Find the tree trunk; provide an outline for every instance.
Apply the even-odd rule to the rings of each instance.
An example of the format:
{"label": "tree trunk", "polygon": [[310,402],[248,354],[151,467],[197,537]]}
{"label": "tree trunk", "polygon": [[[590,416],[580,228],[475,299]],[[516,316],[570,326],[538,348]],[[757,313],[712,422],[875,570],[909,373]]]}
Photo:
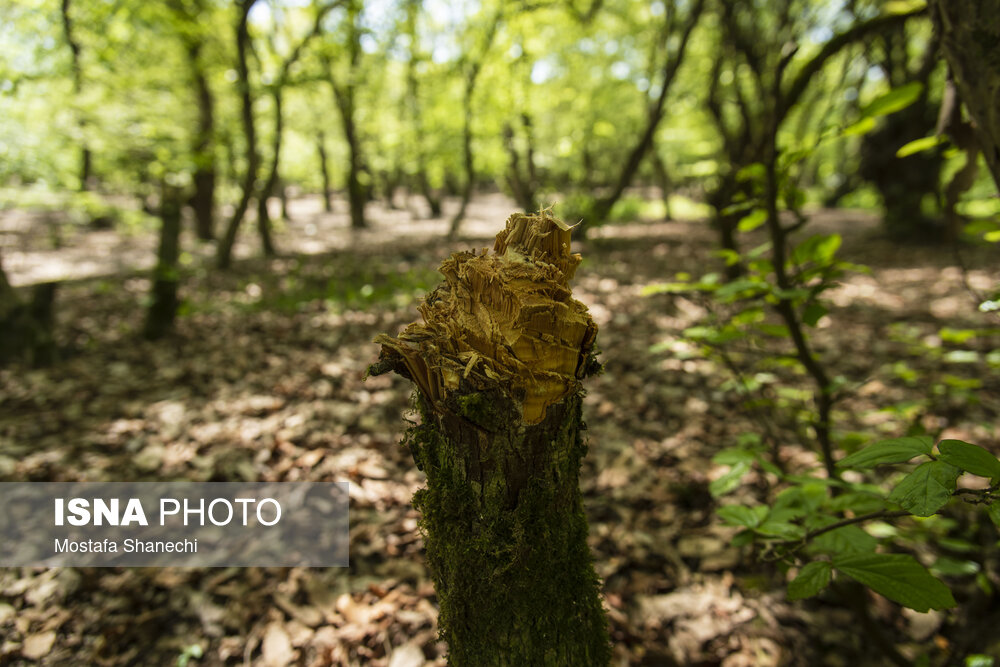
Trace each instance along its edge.
{"label": "tree trunk", "polygon": [[[73,80],[73,89],[74,95],[78,100],[81,94],[83,74],[80,59],[81,47],[74,36],[70,5],[70,0],[61,0],[61,16],[64,36],[71,52],[71,61]],[[80,175],[80,190],[85,191],[90,189],[92,177],[92,155],[85,138],[81,138]],[[82,134],[85,130],[86,123],[82,116],[77,121]]]}
{"label": "tree trunk", "polygon": [[522,159],[515,142],[515,130],[509,123],[505,124],[503,133],[505,146],[508,153],[509,161],[507,181],[516,202],[527,214],[537,210],[538,206],[536,198],[537,186],[537,175],[534,160],[534,155],[531,119],[527,112],[522,112],[522,119],[526,144],[524,160],[525,164],[522,169]]}
{"label": "tree trunk", "polygon": [[421,169],[417,175],[418,182],[421,193],[428,205],[431,218],[440,218],[443,212],[442,209],[441,197],[436,194],[430,184],[429,179],[425,170]]}
{"label": "tree trunk", "polygon": [[474,160],[472,150],[472,129],[471,125],[473,116],[472,105],[479,75],[484,61],[491,47],[500,22],[501,12],[494,14],[488,27],[481,52],[476,56],[469,58],[466,65],[463,101],[463,167],[465,178],[461,191],[460,208],[450,222],[447,238],[452,241],[457,235],[463,220],[475,186],[475,177]]}
{"label": "tree trunk", "polygon": [[57,355],[54,336],[54,302],[58,283],[54,282],[38,284],[33,287],[31,300],[27,303],[21,301],[14,289],[9,283],[1,263],[0,266],[0,366],[15,360],[21,360],[34,367],[39,367],[51,363]]}
{"label": "tree trunk", "polygon": [[181,209],[179,191],[175,188],[164,185],[162,189],[160,215],[162,223],[157,265],[154,270],[151,299],[144,330],[145,338],[156,339],[163,337],[172,329],[178,306],[177,290],[179,282],[178,261],[180,249]]}
{"label": "tree trunk", "polygon": [[651,159],[658,185],[661,192],[661,198],[665,208],[665,218],[668,220],[672,219],[672,215],[670,199],[672,188],[669,173],[665,164],[655,149],[651,153]]}
{"label": "tree trunk", "polygon": [[290,221],[291,217],[289,211],[289,187],[287,182],[283,179],[279,179],[278,189],[281,207],[281,216],[284,221]]}
{"label": "tree trunk", "polygon": [[549,216],[513,214],[496,240],[493,256],[457,252],[440,267],[446,279],[420,308],[424,322],[412,324],[397,337],[378,336],[383,351],[370,373],[396,372],[415,382],[423,421],[408,432],[407,442],[417,466],[427,473],[427,485],[414,496],[426,538],[427,557],[439,600],[441,637],[449,644],[449,664],[458,667],[488,667],[504,665],[608,665],[611,655],[606,620],[587,542],[587,525],[577,478],[586,447],[581,436],[582,379],[598,368],[593,349],[597,329],[583,305],[572,298],[568,284],[581,257],[569,254],[570,228]]}
{"label": "tree trunk", "polygon": [[930,4],[933,17],[939,29],[942,49],[952,71],[959,94],[975,123],[981,149],[998,188],[1000,188],[1000,54],[1000,13],[995,0],[932,0]]}
{"label": "tree trunk", "polygon": [[359,3],[351,2],[348,6],[348,14],[347,18],[349,30],[346,49],[349,59],[346,80],[342,82],[337,81],[331,62],[327,62],[327,76],[332,89],[335,103],[340,113],[342,129],[348,148],[348,170],[346,186],[352,229],[362,229],[367,227],[364,210],[368,195],[368,189],[362,181],[364,162],[359,132],[355,115],[356,111],[355,91],[357,83],[358,69],[362,51],[360,41],[361,30],[358,24],[360,13]]}
{"label": "tree trunk", "polygon": [[322,187],[323,205],[324,211],[328,213],[332,212],[331,193],[331,186],[325,142],[325,134],[321,130],[317,135],[316,140],[317,152],[319,161],[322,180]]}
{"label": "tree trunk", "polygon": [[657,128],[664,115],[666,99],[670,88],[684,59],[689,39],[700,18],[705,5],[704,0],[695,0],[688,11],[679,35],[674,35],[677,39],[677,51],[668,54],[663,69],[661,85],[658,97],[649,109],[646,125],[638,140],[627,156],[609,193],[595,201],[591,211],[591,219],[581,221],[580,232],[585,234],[590,224],[600,224],[606,220],[615,204],[632,181],[646,153],[653,145]]}
{"label": "tree trunk", "polygon": [[278,81],[272,89],[272,96],[274,107],[274,123],[272,143],[272,155],[267,175],[257,197],[258,215],[258,226],[263,250],[265,257],[272,257],[276,255],[271,232],[271,221],[267,206],[268,201],[275,191],[280,180],[279,167],[283,128],[283,97],[282,82]]}
{"label": "tree trunk", "polygon": [[354,116],[353,91],[350,100],[343,103],[341,107],[342,122],[345,139],[348,145],[349,153],[347,181],[347,193],[351,219],[351,228],[356,229],[363,229],[367,227],[364,211],[366,201],[368,197],[365,185],[361,182],[362,163],[361,148]]}
{"label": "tree trunk", "polygon": [[464,115],[463,128],[463,166],[465,177],[461,192],[460,207],[452,219],[449,228],[447,239],[452,240],[456,238],[470,202],[475,182],[475,175],[474,160],[472,150],[472,132],[471,128],[472,112],[471,106],[475,83],[474,75],[467,84],[463,102]]}
{"label": "tree trunk", "polygon": [[188,57],[191,68],[191,73],[196,92],[198,108],[198,125],[194,140],[193,151],[195,162],[195,169],[193,177],[194,191],[191,201],[194,214],[196,233],[199,239],[207,241],[213,240],[215,236],[214,221],[216,174],[213,140],[214,128],[214,99],[204,69],[199,61],[201,46],[201,42],[192,42],[188,50]]}
{"label": "tree trunk", "polygon": [[237,0],[240,11],[240,15],[236,28],[237,62],[238,81],[241,97],[241,112],[247,159],[246,172],[243,179],[241,197],[227,226],[225,234],[218,247],[217,262],[220,269],[228,269],[231,264],[233,247],[241,224],[253,195],[259,159],[257,151],[253,112],[253,101],[250,86],[247,53],[249,48],[248,15],[256,0]]}

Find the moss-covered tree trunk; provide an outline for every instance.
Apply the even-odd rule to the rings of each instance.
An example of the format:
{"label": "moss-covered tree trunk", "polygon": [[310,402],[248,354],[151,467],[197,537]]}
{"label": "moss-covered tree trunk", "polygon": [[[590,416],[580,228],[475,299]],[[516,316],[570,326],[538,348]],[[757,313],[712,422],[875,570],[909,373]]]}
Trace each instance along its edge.
{"label": "moss-covered tree trunk", "polygon": [[456,667],[607,665],[611,657],[606,621],[589,547],[578,477],[586,447],[581,436],[582,379],[597,367],[593,349],[597,329],[583,305],[572,298],[568,282],[581,258],[569,252],[570,232],[564,224],[545,214],[511,216],[490,253],[457,252],[440,266],[445,280],[420,306],[423,321],[409,325],[398,337],[378,336],[383,351],[371,373],[395,371],[415,382],[422,420],[408,432],[407,441],[416,463],[427,475],[427,485],[414,495],[426,541],[427,557],[439,599],[441,636],[449,645],[449,662]]}

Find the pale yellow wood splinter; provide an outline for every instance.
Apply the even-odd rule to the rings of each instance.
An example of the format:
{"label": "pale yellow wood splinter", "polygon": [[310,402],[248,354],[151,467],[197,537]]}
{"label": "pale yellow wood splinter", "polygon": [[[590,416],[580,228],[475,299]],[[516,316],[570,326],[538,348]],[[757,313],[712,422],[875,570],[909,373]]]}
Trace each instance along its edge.
{"label": "pale yellow wood splinter", "polygon": [[457,390],[462,380],[473,377],[478,387],[498,386],[522,405],[522,420],[527,424],[540,423],[547,408],[577,390],[586,360],[593,347],[597,328],[584,305],[572,298],[569,282],[582,258],[570,251],[571,228],[544,211],[534,215],[514,214],[508,218],[505,229],[497,235],[492,253],[458,252],[443,262],[439,270],[446,279],[418,306],[423,321],[410,324],[395,338],[382,334],[374,341],[383,346],[382,357],[396,355],[402,360],[417,386],[439,411],[450,392]]}

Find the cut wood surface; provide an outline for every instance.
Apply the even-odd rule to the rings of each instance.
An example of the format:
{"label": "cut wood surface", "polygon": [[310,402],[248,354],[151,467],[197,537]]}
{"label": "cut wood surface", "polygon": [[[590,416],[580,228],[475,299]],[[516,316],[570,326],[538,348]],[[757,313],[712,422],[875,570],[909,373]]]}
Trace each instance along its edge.
{"label": "cut wood surface", "polygon": [[375,341],[383,346],[383,360],[392,363],[398,360],[435,409],[440,409],[450,393],[456,391],[464,378],[480,388],[496,385],[522,406],[524,424],[537,424],[544,418],[546,409],[577,389],[598,330],[584,305],[572,298],[569,282],[582,258],[570,252],[570,227],[545,212],[535,215],[513,214],[496,238],[493,252],[456,252],[439,268],[446,280],[419,307],[424,322],[410,324],[396,339],[382,334]]}

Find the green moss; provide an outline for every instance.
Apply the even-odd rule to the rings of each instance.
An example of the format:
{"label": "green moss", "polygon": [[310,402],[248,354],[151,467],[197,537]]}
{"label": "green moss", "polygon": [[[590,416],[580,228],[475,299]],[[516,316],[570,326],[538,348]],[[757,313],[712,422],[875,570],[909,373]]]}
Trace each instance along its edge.
{"label": "green moss", "polygon": [[[427,487],[417,492],[413,502],[421,513],[421,526],[426,538],[427,557],[439,599],[441,636],[449,645],[449,662],[456,666],[533,665],[574,666],[607,665],[611,657],[605,615],[598,593],[598,581],[586,541],[587,529],[577,476],[585,447],[579,433],[581,396],[573,395],[551,409],[543,423],[525,428],[507,405],[495,401],[486,393],[474,393],[455,400],[464,416],[474,423],[491,420],[498,431],[477,437],[475,427],[462,427],[458,420],[429,411],[421,399],[422,423],[411,428],[406,439],[416,462],[427,474]],[[507,425],[498,419],[507,407]]]}
{"label": "green moss", "polygon": [[510,401],[495,391],[475,391],[470,393],[457,395],[452,398],[456,413],[488,431],[496,431],[501,428],[505,417],[505,413],[509,414],[510,407]]}

